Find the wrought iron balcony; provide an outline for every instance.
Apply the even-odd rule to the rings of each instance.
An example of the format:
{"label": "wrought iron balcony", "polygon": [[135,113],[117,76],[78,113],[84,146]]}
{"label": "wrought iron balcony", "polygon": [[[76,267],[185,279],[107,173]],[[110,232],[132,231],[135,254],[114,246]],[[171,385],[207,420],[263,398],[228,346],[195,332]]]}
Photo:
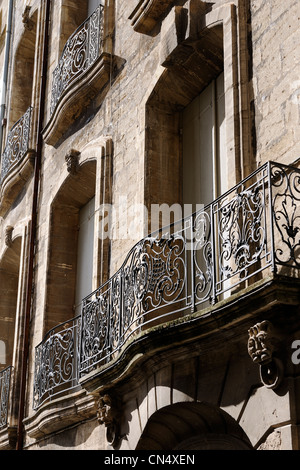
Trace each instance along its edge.
{"label": "wrought iron balcony", "polygon": [[38,408],[42,403],[77,387],[81,379],[96,368],[109,365],[140,331],[149,331],[151,327],[170,321],[230,299],[231,294],[236,293],[260,280],[266,270],[281,276],[300,277],[300,169],[272,162],[268,162],[225,194],[189,217],[141,240],[132,248],[120,269],[105,283],[82,301],[82,315],[51,330],[36,349],[34,388],[34,409]]}
{"label": "wrought iron balcony", "polygon": [[272,162],[268,162],[224,195],[191,216],[154,235],[145,238],[136,244],[130,252],[121,268],[103,285],[83,300],[80,354],[80,377],[114,360],[129,341],[139,333],[159,324],[216,304],[261,278],[264,270],[284,276],[299,276],[300,256],[300,170]]}
{"label": "wrought iron balcony", "polygon": [[0,183],[2,184],[5,179],[9,173],[21,163],[29,149],[29,142],[31,119],[31,113],[32,109],[30,106],[25,113],[14,125],[8,134],[6,145],[5,149],[2,155],[1,164],[1,172]]}
{"label": "wrought iron balcony", "polygon": [[6,427],[7,426],[8,414],[8,410],[9,400],[10,388],[11,378],[12,366],[0,371],[0,430]]}
{"label": "wrought iron balcony", "polygon": [[80,316],[61,324],[51,330],[36,348],[35,353],[34,395],[33,409],[37,409],[43,403],[76,388],[78,385],[79,333],[80,329]]}
{"label": "wrought iron balcony", "polygon": [[52,115],[63,94],[68,90],[72,83],[82,75],[87,72],[99,57],[101,48],[101,42],[103,38],[103,12],[104,8],[101,4],[86,21],[80,25],[78,29],[72,34],[66,43],[58,64],[53,73],[52,94],[50,112]]}

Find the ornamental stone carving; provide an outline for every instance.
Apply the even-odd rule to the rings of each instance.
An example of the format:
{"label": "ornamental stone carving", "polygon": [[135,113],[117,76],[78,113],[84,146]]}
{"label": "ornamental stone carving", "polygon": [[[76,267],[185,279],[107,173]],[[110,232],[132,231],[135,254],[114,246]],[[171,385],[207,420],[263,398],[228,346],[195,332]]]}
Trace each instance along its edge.
{"label": "ornamental stone carving", "polygon": [[263,384],[268,388],[276,389],[282,381],[283,375],[283,368],[281,360],[278,357],[278,353],[280,349],[281,336],[270,321],[265,320],[256,324],[248,330],[249,337],[248,342],[248,352],[254,363],[258,364],[260,369],[260,377]]}
{"label": "ornamental stone carving", "polygon": [[258,323],[249,329],[248,351],[250,356],[252,357],[253,362],[258,363],[263,363],[271,360],[274,350],[276,346],[276,336],[274,328],[272,324],[268,321],[263,321],[260,323]]}
{"label": "ornamental stone carving", "polygon": [[5,244],[8,248],[9,247],[12,245],[12,239],[13,227],[11,226],[7,226],[5,232]]}
{"label": "ornamental stone carving", "polygon": [[107,440],[110,445],[116,446],[119,439],[119,428],[117,420],[117,410],[116,405],[108,394],[106,394],[99,398],[98,405],[98,410],[97,414],[98,422],[105,425],[106,429]]}
{"label": "ornamental stone carving", "polygon": [[26,5],[24,12],[22,16],[22,20],[25,28],[26,29],[29,31],[32,31],[33,27],[33,22],[30,18],[30,14],[31,6]]}
{"label": "ornamental stone carving", "polygon": [[67,170],[70,174],[75,175],[77,172],[78,171],[79,159],[80,152],[76,150],[72,149],[71,149],[69,153],[65,156],[65,160],[67,165]]}

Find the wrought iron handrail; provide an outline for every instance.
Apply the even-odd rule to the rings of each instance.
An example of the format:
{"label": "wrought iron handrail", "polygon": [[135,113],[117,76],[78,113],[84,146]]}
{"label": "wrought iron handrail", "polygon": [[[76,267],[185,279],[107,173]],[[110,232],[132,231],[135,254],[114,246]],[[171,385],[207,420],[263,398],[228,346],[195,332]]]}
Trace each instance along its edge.
{"label": "wrought iron handrail", "polygon": [[1,429],[7,426],[8,416],[9,395],[10,393],[11,375],[12,369],[11,365],[5,369],[1,371],[0,372],[0,429]]}
{"label": "wrought iron handrail", "polygon": [[11,129],[8,134],[6,146],[2,155],[1,162],[1,173],[0,182],[1,184],[9,172],[13,170],[23,159],[29,149],[29,140],[32,108],[30,106],[25,113],[14,125]]}
{"label": "wrought iron handrail", "polygon": [[82,328],[80,350],[80,376],[112,361],[132,336],[144,329],[183,314],[214,304],[249,283],[258,279],[263,270],[279,271],[283,275],[299,275],[300,261],[300,171],[293,167],[272,162],[268,162],[226,193],[194,214],[138,242],[129,253],[120,269],[105,283],[83,300],[82,313]]}
{"label": "wrought iron handrail", "polygon": [[33,403],[33,408],[36,409],[46,401],[72,390],[78,386],[78,367],[79,349],[80,315],[66,322],[60,324],[49,331],[41,343],[36,347],[35,352],[34,392]]}
{"label": "wrought iron handrail", "polygon": [[69,38],[66,43],[63,50],[58,64],[53,72],[52,95],[50,109],[50,114],[52,115],[63,94],[70,86],[74,80],[83,75],[96,61],[100,54],[101,46],[101,42],[103,38],[103,13],[104,9],[103,5],[99,5],[95,11],[83,22]]}

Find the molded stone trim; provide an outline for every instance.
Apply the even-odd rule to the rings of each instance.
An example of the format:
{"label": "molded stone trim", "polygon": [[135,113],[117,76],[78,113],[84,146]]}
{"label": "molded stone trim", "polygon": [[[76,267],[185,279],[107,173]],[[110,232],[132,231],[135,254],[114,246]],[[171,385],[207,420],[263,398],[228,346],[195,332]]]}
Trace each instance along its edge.
{"label": "molded stone trim", "polygon": [[24,420],[24,423],[26,431],[31,438],[38,439],[45,436],[59,431],[67,426],[75,425],[86,419],[96,417],[97,413],[97,399],[91,395],[87,396],[85,392],[80,390],[75,393],[66,397],[54,400],[42,406],[36,414]]}
{"label": "molded stone trim", "polygon": [[138,4],[131,14],[129,18],[134,30],[138,32],[151,35],[152,32],[158,21],[167,10],[169,8],[174,4],[173,0],[139,0]]}
{"label": "molded stone trim", "polygon": [[81,76],[70,85],[62,96],[57,106],[43,132],[43,136],[46,143],[50,145],[55,145],[71,125],[80,115],[84,109],[106,85],[109,81],[110,77],[111,65],[112,58],[110,54],[106,53],[102,53],[96,63],[86,73]]}

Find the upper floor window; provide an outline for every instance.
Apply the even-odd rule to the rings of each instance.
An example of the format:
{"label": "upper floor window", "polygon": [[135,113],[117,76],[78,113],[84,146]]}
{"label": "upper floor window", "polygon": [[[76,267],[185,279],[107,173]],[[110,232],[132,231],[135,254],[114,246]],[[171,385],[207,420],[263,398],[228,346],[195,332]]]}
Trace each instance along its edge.
{"label": "upper floor window", "polygon": [[227,190],[227,167],[225,131],[225,107],[224,84],[224,74],[222,73],[218,78],[213,80],[183,111],[183,124],[182,128],[183,140],[183,203],[191,206],[192,212],[200,208],[199,205],[204,205],[208,204]]}
{"label": "upper floor window", "polygon": [[68,177],[59,189],[55,198],[51,205],[51,226],[50,230],[51,250],[49,257],[49,265],[47,288],[47,305],[45,323],[45,333],[60,323],[66,322],[80,312],[80,305],[82,298],[91,292],[93,276],[94,217],[96,173],[96,161],[84,163],[80,168],[77,177]]}
{"label": "upper floor window", "polygon": [[59,38],[57,47],[53,47],[53,60],[56,65],[53,71],[51,85],[51,95],[49,101],[49,117],[43,133],[44,139],[47,144],[54,145],[63,135],[97,95],[109,82],[112,72],[116,70],[112,56],[113,43],[111,39],[113,34],[112,13],[114,6],[113,0],[107,7],[104,0],[91,0],[87,2],[82,0],[75,2],[62,1],[61,16],[58,26],[53,15],[53,38]]}
{"label": "upper floor window", "polygon": [[76,283],[75,306],[76,315],[82,312],[81,311],[82,299],[91,293],[93,289],[93,272],[94,240],[94,230],[95,208],[95,196],[90,201],[81,208],[79,212],[79,223],[77,249],[77,266]]}
{"label": "upper floor window", "polygon": [[11,243],[11,246],[6,251],[0,261],[0,366],[7,367],[13,365],[13,358],[15,343],[15,328],[18,308],[19,292],[19,277],[21,250],[21,238],[19,237]]}
{"label": "upper floor window", "polygon": [[10,94],[8,113],[8,123],[7,128],[11,129],[14,124],[20,119],[34,102],[33,95],[34,91],[33,87],[34,81],[34,73],[36,49],[37,16],[37,15],[37,10],[30,19],[30,27],[25,27],[22,35],[19,41],[13,62],[11,96]]}
{"label": "upper floor window", "polygon": [[69,1],[63,0],[62,3],[60,23],[58,34],[59,34],[59,47],[58,52],[60,56],[66,43],[70,37],[76,30],[85,20],[92,15],[99,5],[104,5],[105,0],[87,0]]}

